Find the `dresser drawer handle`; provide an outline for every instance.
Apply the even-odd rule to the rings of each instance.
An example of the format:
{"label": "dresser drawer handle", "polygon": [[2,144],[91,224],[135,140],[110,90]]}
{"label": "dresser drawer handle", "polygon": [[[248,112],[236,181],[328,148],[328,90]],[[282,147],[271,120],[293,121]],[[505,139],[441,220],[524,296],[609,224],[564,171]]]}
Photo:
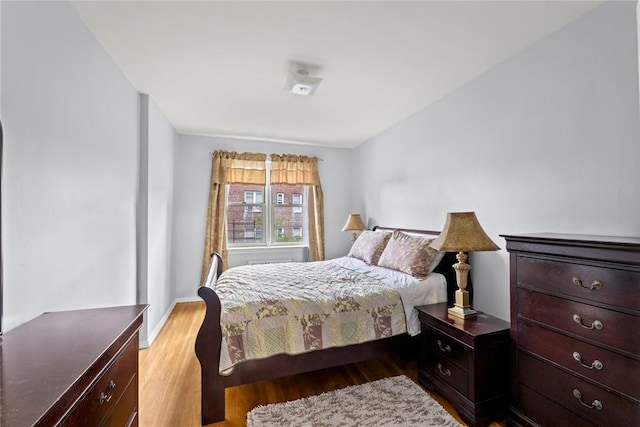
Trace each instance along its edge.
{"label": "dresser drawer handle", "polygon": [[451,348],[449,344],[443,347],[442,344],[441,340],[437,340],[437,344],[439,348],[442,352],[451,352]]}
{"label": "dresser drawer handle", "polygon": [[590,404],[587,403],[582,400],[582,394],[579,390],[575,389],[574,388],[573,393],[574,397],[584,406],[590,408],[594,408],[598,410],[602,410],[603,409],[603,405],[602,404],[599,400],[595,400]]}
{"label": "dresser drawer handle", "polygon": [[116,386],[116,383],[112,380],[110,380],[107,386],[107,391],[110,392],[114,390]]}
{"label": "dresser drawer handle", "polygon": [[586,325],[582,323],[582,317],[577,314],[573,314],[573,318],[574,322],[580,325],[581,327],[592,330],[593,329],[601,330],[603,327],[603,323],[599,320],[594,320],[590,326]]}
{"label": "dresser drawer handle", "polygon": [[576,277],[573,277],[573,283],[579,286],[584,289],[594,290],[598,290],[602,288],[602,284],[600,281],[596,280],[589,286],[585,286],[580,278]]}
{"label": "dresser drawer handle", "polygon": [[101,405],[110,401],[112,397],[112,395],[110,394],[108,395],[103,392],[101,392],[99,398],[98,398],[100,406]]}
{"label": "dresser drawer handle", "polygon": [[443,371],[441,363],[438,363],[437,366],[440,372],[443,376],[451,376],[451,371],[448,369],[447,369]]}
{"label": "dresser drawer handle", "polygon": [[602,370],[603,368],[603,363],[597,359],[592,362],[591,365],[588,365],[583,362],[582,357],[578,352],[573,352],[573,358],[580,363],[580,365],[588,369],[593,369]]}

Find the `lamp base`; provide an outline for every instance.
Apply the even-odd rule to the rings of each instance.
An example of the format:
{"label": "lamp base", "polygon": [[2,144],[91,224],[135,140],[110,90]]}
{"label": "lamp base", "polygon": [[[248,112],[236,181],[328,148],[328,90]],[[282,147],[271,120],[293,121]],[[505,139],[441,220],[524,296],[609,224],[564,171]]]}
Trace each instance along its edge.
{"label": "lamp base", "polygon": [[467,290],[458,289],[455,293],[455,302],[454,307],[448,308],[448,313],[459,318],[466,319],[471,318],[477,316],[478,312],[476,310],[472,309],[469,303],[469,294]]}
{"label": "lamp base", "polygon": [[448,314],[463,319],[467,319],[472,318],[477,316],[478,312],[475,310],[471,308],[466,308],[454,305],[454,307],[448,308]]}

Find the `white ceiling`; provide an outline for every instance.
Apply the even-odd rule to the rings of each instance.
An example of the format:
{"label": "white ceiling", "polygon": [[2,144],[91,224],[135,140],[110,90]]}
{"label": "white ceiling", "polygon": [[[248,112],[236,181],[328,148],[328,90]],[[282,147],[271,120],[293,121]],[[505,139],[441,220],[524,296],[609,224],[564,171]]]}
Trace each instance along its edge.
{"label": "white ceiling", "polygon": [[[76,9],[137,90],[150,95],[177,131],[183,134],[221,135],[348,147],[353,147],[380,133],[600,4],[594,1],[292,1],[285,2],[204,1],[74,1]],[[324,79],[314,96],[305,97],[282,91],[289,70],[301,68],[293,64],[304,64],[311,74]]]}

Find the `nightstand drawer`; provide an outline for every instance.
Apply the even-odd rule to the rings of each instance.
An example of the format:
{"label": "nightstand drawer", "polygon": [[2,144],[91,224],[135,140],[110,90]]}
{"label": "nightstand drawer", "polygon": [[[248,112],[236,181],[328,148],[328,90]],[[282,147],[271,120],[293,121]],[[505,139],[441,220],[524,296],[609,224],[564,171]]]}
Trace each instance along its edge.
{"label": "nightstand drawer", "polygon": [[423,332],[425,340],[425,354],[432,355],[446,359],[455,363],[465,370],[468,370],[468,366],[471,350],[469,349],[458,341],[448,335],[429,327],[424,327]]}
{"label": "nightstand drawer", "polygon": [[429,376],[435,377],[445,382],[450,385],[462,394],[466,396],[468,395],[468,373],[452,362],[444,358],[438,357],[431,360],[424,368]]}
{"label": "nightstand drawer", "polygon": [[517,307],[520,317],[531,319],[549,326],[626,352],[633,355],[640,354],[640,336],[637,332],[640,328],[640,317],[633,316],[623,313],[548,295],[523,289],[517,289]]}

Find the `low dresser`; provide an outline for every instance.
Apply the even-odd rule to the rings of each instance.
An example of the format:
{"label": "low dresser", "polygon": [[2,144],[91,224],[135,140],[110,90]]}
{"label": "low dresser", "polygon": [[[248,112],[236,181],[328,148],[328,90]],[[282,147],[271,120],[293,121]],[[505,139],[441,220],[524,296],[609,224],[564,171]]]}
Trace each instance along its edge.
{"label": "low dresser", "polygon": [[116,307],[46,313],[6,333],[0,345],[1,383],[1,427],[49,426],[112,426],[125,427],[138,426],[138,331],[141,326],[146,305]]}

